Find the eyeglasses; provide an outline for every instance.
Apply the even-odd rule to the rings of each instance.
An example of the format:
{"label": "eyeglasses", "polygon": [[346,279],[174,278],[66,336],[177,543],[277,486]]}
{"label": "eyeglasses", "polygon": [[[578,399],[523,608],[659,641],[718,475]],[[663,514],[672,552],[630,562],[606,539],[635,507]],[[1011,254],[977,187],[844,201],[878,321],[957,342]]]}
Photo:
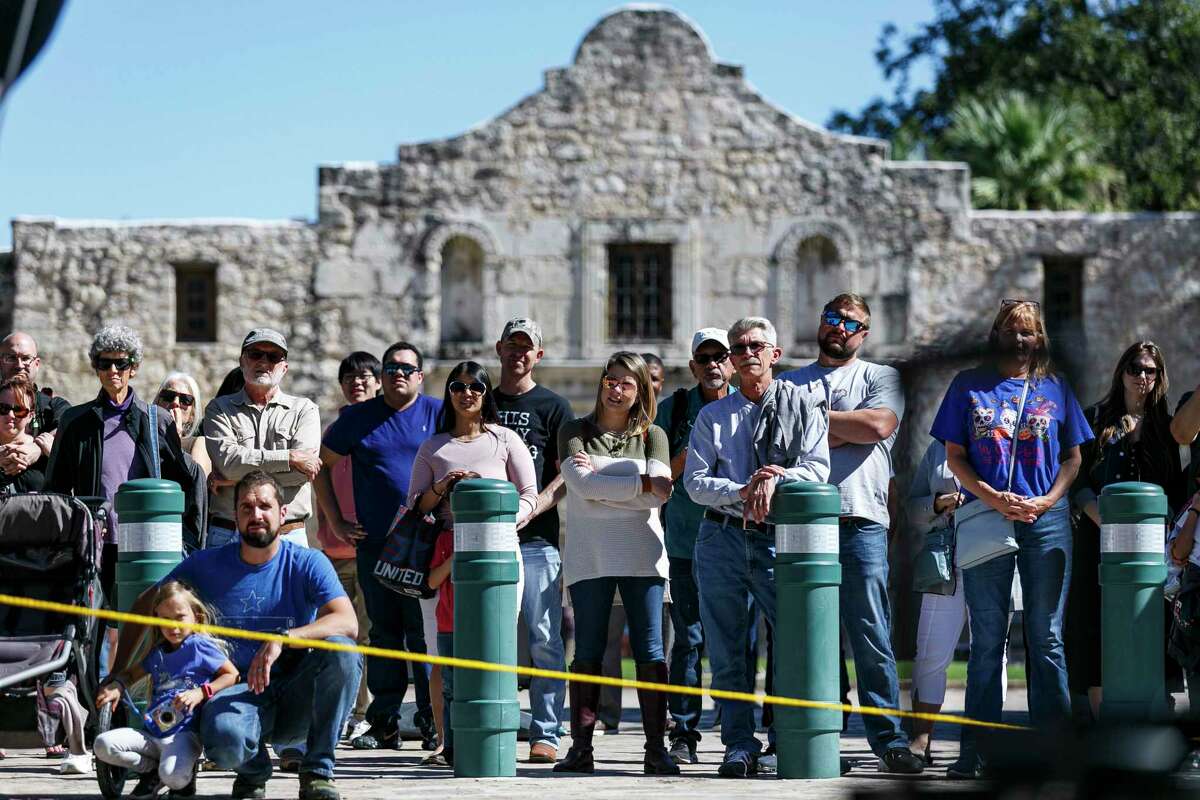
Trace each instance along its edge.
{"label": "eyeglasses", "polygon": [[1126,365],[1124,370],[1125,374],[1131,377],[1139,377],[1143,374],[1150,378],[1156,378],[1159,371],[1157,367],[1143,367],[1131,363]]}
{"label": "eyeglasses", "polygon": [[741,357],[748,354],[757,355],[766,348],[773,347],[773,343],[762,341],[753,341],[753,342],[742,344],[737,344],[730,347],[729,351],[730,355],[737,357]]}
{"label": "eyeglasses", "polygon": [[698,364],[702,366],[707,366],[711,364],[720,364],[725,362],[729,356],[729,351],[724,350],[719,353],[713,354],[698,354],[693,356],[693,360]]}
{"label": "eyeglasses", "polygon": [[93,362],[94,368],[99,371],[107,371],[114,367],[120,372],[130,369],[133,364],[132,360],[127,357],[116,359],[104,357],[97,357]]}
{"label": "eyeglasses", "polygon": [[357,374],[346,374],[340,379],[340,383],[344,385],[352,385],[356,383],[361,383],[365,384],[373,380],[377,380],[377,376],[372,372],[364,372]]}
{"label": "eyeglasses", "polygon": [[0,402],[0,416],[6,416],[11,413],[17,418],[26,418],[30,413],[30,409],[21,406]]}
{"label": "eyeglasses", "polygon": [[29,356],[25,356],[14,354],[5,354],[0,357],[0,362],[7,366],[28,366],[38,359],[38,355]]}
{"label": "eyeglasses", "polygon": [[267,351],[259,349],[252,349],[242,352],[251,362],[266,361],[273,365],[277,364],[286,359],[286,353],[274,351]]}
{"label": "eyeglasses", "polygon": [[1000,307],[1003,308],[1016,305],[1029,305],[1040,311],[1040,304],[1038,301],[1014,298],[1001,299]]}
{"label": "eyeglasses", "polygon": [[842,326],[848,334],[852,335],[857,333],[861,330],[866,330],[869,326],[864,322],[848,318],[832,311],[827,311],[822,314],[821,320],[823,324],[835,327]]}
{"label": "eyeglasses", "polygon": [[448,387],[449,391],[453,394],[461,394],[469,391],[476,395],[481,395],[486,394],[487,388],[485,384],[479,381],[476,381],[469,384],[457,380],[450,383]]}
{"label": "eyeglasses", "polygon": [[637,382],[629,378],[618,378],[605,374],[602,378],[602,385],[608,390],[620,389],[624,393],[635,393],[638,388]]}
{"label": "eyeglasses", "polygon": [[159,402],[169,404],[177,400],[182,407],[189,408],[193,406],[195,402],[194,396],[168,389],[164,389],[160,391],[158,398]]}
{"label": "eyeglasses", "polygon": [[383,373],[390,376],[400,373],[406,378],[422,371],[417,366],[405,363],[395,362],[390,362],[382,366]]}

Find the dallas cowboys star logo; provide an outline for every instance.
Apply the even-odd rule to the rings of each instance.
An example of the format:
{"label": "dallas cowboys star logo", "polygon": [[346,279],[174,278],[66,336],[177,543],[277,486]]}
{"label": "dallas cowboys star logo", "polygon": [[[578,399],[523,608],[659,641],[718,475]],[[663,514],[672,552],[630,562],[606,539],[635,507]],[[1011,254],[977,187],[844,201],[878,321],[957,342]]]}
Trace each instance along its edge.
{"label": "dallas cowboys star logo", "polygon": [[252,589],[249,594],[245,595],[242,600],[243,604],[243,613],[257,613],[261,612],[261,605],[267,598],[264,596],[258,596],[255,590]]}

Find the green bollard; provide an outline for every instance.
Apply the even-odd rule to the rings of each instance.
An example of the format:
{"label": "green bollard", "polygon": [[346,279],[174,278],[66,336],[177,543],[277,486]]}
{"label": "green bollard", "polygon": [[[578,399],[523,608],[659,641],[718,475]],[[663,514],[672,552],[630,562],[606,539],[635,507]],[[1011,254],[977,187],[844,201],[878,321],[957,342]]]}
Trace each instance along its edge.
{"label": "green bollard", "polygon": [[118,559],[115,570],[116,588],[116,606],[120,611],[129,612],[140,594],[166,576],[181,560],[183,552],[182,517],[185,505],[184,495],[177,483],[166,480],[147,478],[128,481],[119,487],[114,502],[118,520]]}
{"label": "green bollard", "polygon": [[[452,577],[454,584],[454,656],[516,666],[517,655],[516,640],[520,559],[515,523],[519,495],[510,482],[491,479],[460,480],[451,494],[451,506],[455,520]],[[455,669],[451,721],[454,734],[454,770],[456,777],[511,777],[516,775],[516,744],[520,718],[516,674],[464,669]]]}
{"label": "green bollard", "polygon": [[[1168,713],[1164,673],[1164,631],[1163,586],[1167,573],[1164,557],[1165,526],[1169,507],[1161,486],[1140,482],[1122,482],[1104,487],[1099,500],[1101,523],[1101,560],[1099,575],[1102,592],[1101,627],[1103,693],[1100,716],[1106,720],[1131,721],[1165,719]],[[1072,576],[1085,581],[1089,576]]]}
{"label": "green bollard", "polygon": [[[841,504],[838,487],[829,484],[792,482],[777,486],[773,507],[776,535],[775,581],[777,598],[777,621],[775,627],[775,692],[781,696],[838,703],[840,698],[839,655],[841,565],[839,561],[839,519]],[[779,778],[793,779],[839,778],[840,774],[840,735],[843,717],[839,710],[778,706],[775,710]]]}

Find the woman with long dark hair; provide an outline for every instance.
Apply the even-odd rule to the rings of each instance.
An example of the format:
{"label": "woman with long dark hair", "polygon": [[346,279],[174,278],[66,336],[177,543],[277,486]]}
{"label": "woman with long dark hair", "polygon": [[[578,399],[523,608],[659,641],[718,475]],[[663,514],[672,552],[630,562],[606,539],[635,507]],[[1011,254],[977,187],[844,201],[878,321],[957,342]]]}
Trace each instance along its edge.
{"label": "woman with long dark hair", "polygon": [[1083,412],[1096,438],[1082,447],[1082,466],[1070,494],[1076,510],[1072,581],[1067,618],[1066,648],[1071,691],[1087,692],[1093,715],[1098,716],[1102,692],[1100,594],[1098,567],[1100,560],[1100,523],[1098,499],[1105,485],[1125,481],[1143,481],[1163,487],[1171,510],[1178,509],[1184,500],[1183,472],[1178,447],[1170,432],[1171,418],[1167,403],[1169,384],[1163,353],[1152,341],[1139,341],[1129,346],[1118,359],[1106,397]]}
{"label": "woman with long dark hair", "polygon": [[[989,333],[990,357],[982,366],[956,374],[940,406],[930,434],[945,444],[947,462],[968,503],[976,501],[987,508],[974,532],[981,542],[1008,533],[1018,549],[964,568],[964,589],[971,635],[965,714],[974,719],[999,722],[1002,710],[1002,675],[1014,567],[1019,568],[1030,663],[1029,709],[1032,722],[1039,727],[1069,716],[1070,704],[1062,632],[1064,612],[1071,575],[1072,536],[1066,495],[1081,466],[1080,445],[1094,437],[1068,384],[1054,372],[1040,304],[1026,300],[1004,300]],[[983,770],[974,728],[962,726],[960,759],[946,771],[949,778],[976,778]],[[957,552],[962,555],[967,533],[962,521],[981,507],[964,505],[956,512]]]}
{"label": "woman with long dark hair", "polygon": [[[619,589],[625,609],[638,680],[659,683],[669,682],[662,640],[662,610],[668,563],[659,509],[672,492],[669,449],[665,432],[653,423],[656,412],[655,395],[646,361],[634,352],[619,352],[610,357],[598,382],[595,408],[591,414],[563,425],[558,433],[561,470],[570,498],[567,535],[563,552],[563,573],[574,611],[576,650],[571,672],[600,676],[615,590]],[[573,746],[554,771],[584,773],[594,772],[592,739],[600,700],[600,685],[572,681],[569,685]],[[643,767],[645,774],[679,774],[679,769],[664,747],[667,697],[661,692],[637,689],[646,741]]]}
{"label": "woman with long dark hair", "polygon": [[[457,364],[447,378],[436,434],[422,444],[413,463],[409,491],[410,503],[424,512],[432,512],[443,524],[437,547],[439,554],[453,548],[453,518],[448,497],[460,480],[479,477],[506,480],[514,484],[520,496],[516,523],[520,523],[535,509],[538,494],[534,464],[528,449],[519,435],[501,424],[490,378],[485,368],[473,360]],[[435,666],[431,675],[430,692],[443,749],[426,759],[429,764],[447,766],[453,763],[453,739],[449,721],[449,702],[452,690],[452,672]],[[426,641],[428,653],[451,656],[453,624],[451,584],[446,578],[447,566],[438,573],[439,598],[437,604],[422,603],[423,615],[434,614],[434,620],[426,619],[426,629],[436,628],[437,637]],[[515,525],[506,548],[515,552],[517,564],[521,563]],[[518,584],[517,598],[523,591]],[[431,573],[431,586],[436,584]]]}

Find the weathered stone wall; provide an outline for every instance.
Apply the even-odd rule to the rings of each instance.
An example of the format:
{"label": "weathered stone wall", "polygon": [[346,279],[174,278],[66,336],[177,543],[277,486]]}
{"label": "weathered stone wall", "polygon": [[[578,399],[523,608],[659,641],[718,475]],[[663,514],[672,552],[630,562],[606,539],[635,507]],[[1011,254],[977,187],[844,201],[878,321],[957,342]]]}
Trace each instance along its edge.
{"label": "weathered stone wall", "polygon": [[[208,398],[237,361],[241,340],[250,328],[269,324],[289,337],[291,372],[287,381],[294,392],[317,393],[325,365],[315,356],[311,288],[317,238],[311,226],[298,223],[215,223],[75,224],[49,220],[21,219],[12,224],[16,270],[14,327],[34,334],[43,358],[41,382],[76,403],[92,398],[98,390],[97,379],[89,367],[86,354],[94,333],[105,324],[124,323],[138,331],[145,344],[145,360],[133,385],[144,394],[154,392],[165,373],[177,369],[195,375]],[[216,264],[218,339],[211,343],[176,343],[175,265],[194,262]]]}

